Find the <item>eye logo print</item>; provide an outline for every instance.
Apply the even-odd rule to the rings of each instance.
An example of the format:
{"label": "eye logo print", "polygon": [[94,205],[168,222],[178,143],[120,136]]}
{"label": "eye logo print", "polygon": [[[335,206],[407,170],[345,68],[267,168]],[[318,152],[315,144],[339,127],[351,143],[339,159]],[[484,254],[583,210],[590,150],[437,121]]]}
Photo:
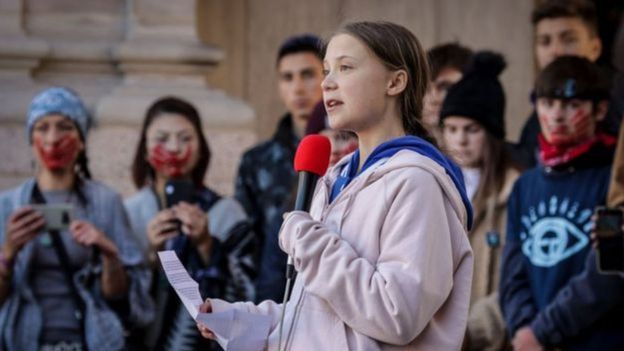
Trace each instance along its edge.
{"label": "eye logo print", "polygon": [[576,202],[571,204],[568,198],[559,201],[557,197],[553,196],[549,200],[540,202],[537,207],[529,207],[529,215],[523,215],[521,219],[525,230],[520,235],[523,242],[522,247],[523,252],[535,266],[544,267],[551,267],[578,252],[588,245],[589,240],[587,234],[591,229],[591,221],[592,209],[579,210]]}

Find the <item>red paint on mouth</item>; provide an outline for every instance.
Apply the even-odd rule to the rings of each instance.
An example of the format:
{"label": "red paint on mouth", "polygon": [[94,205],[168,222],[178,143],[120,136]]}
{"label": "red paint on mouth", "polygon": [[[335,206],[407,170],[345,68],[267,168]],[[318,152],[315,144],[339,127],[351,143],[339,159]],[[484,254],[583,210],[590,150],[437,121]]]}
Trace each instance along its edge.
{"label": "red paint on mouth", "polygon": [[78,149],[78,138],[71,135],[65,135],[55,142],[51,147],[47,148],[44,146],[44,142],[39,138],[34,138],[34,144],[39,155],[45,167],[51,170],[60,170],[65,168],[72,164],[75,161]]}
{"label": "red paint on mouth", "polygon": [[589,113],[582,109],[579,109],[574,115],[571,119],[575,134],[576,137],[580,139],[589,138],[589,132],[591,124],[591,119]]}
{"label": "red paint on mouth", "polygon": [[152,148],[148,160],[151,165],[160,172],[172,178],[177,178],[184,175],[183,169],[187,164],[191,156],[191,151],[189,147],[182,155],[180,155],[167,151],[163,145],[159,144]]}
{"label": "red paint on mouth", "polygon": [[548,133],[548,138],[551,144],[556,145],[564,146],[578,143],[591,138],[589,134],[592,120],[590,114],[586,111],[580,108],[570,119],[568,123],[563,125],[556,125],[552,127],[549,127],[549,116],[545,115],[539,115],[539,118],[544,124],[548,130],[543,131]]}

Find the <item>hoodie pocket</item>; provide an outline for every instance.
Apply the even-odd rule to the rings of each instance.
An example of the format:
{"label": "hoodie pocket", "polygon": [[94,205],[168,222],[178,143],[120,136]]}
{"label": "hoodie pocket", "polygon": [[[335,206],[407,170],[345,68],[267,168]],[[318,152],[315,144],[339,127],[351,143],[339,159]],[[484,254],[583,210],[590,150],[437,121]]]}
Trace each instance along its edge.
{"label": "hoodie pocket", "polygon": [[345,324],[332,311],[320,306],[313,306],[309,303],[304,303],[298,314],[298,319],[292,332],[292,339],[288,350],[349,350]]}

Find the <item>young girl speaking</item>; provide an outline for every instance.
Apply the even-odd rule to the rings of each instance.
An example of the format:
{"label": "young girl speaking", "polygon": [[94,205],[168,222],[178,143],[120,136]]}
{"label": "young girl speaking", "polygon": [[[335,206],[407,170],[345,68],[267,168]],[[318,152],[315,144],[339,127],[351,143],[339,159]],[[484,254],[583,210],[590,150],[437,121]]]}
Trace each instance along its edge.
{"label": "young girl speaking", "polygon": [[[266,348],[294,350],[457,350],[461,346],[467,319],[472,273],[472,255],[466,234],[472,215],[459,168],[440,153],[421,124],[422,101],[428,79],[426,57],[416,37],[404,27],[384,22],[361,22],[346,25],[330,39],[324,59],[325,78],[322,84],[323,96],[332,129],[353,130],[358,136],[360,149],[336,164],[317,185],[310,213],[295,211],[286,215],[280,234],[280,247],[292,257],[298,274],[290,301],[284,306],[268,301],[256,305],[249,303],[228,303],[215,299],[208,299],[201,308],[204,312],[218,312],[234,308],[247,312],[270,315],[272,322]],[[282,345],[279,345],[279,318],[282,307],[286,309],[283,327]],[[205,337],[216,338],[212,332],[200,323],[199,328]]]}

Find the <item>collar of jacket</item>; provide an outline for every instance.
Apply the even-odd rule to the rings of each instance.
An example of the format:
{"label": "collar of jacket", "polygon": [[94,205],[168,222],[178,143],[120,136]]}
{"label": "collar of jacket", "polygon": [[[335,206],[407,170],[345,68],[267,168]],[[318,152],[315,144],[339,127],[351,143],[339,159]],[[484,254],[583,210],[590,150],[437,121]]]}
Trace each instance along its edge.
{"label": "collar of jacket", "polygon": [[319,195],[318,192],[323,190],[326,212],[332,208],[346,199],[353,202],[354,198],[351,189],[358,191],[374,183],[390,172],[405,168],[420,168],[434,176],[442,191],[449,200],[464,228],[467,229],[468,223],[468,214],[459,191],[444,168],[431,159],[415,152],[408,150],[401,150],[389,158],[386,162],[379,166],[368,170],[348,184],[342,192],[329,204],[327,204],[331,187],[340,173],[343,165],[349,162],[352,154],[343,157],[338,163],[328,170],[327,174],[319,180],[315,192],[315,197]]}

